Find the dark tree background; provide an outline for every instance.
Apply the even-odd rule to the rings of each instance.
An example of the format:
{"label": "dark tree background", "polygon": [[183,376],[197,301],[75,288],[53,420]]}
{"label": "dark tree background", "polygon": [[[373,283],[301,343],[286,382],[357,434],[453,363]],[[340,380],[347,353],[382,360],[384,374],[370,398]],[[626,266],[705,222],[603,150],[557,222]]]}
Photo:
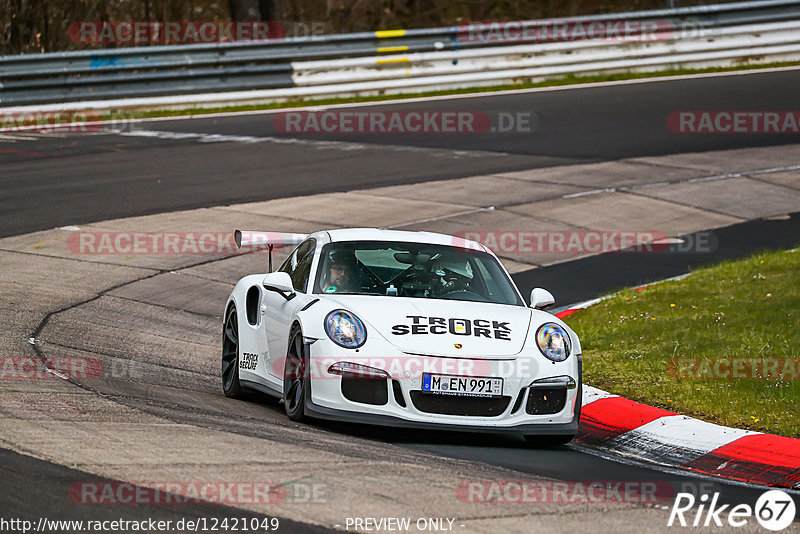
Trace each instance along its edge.
{"label": "dark tree background", "polygon": [[[661,8],[670,4],[668,0],[355,0],[0,0],[0,55],[110,47],[114,44],[92,45],[73,42],[68,33],[70,24],[80,21],[241,21],[275,20],[283,23],[288,35],[307,35],[311,33],[340,33],[383,29],[445,26],[477,20],[519,20]],[[676,6],[716,3],[720,0],[675,0]]]}

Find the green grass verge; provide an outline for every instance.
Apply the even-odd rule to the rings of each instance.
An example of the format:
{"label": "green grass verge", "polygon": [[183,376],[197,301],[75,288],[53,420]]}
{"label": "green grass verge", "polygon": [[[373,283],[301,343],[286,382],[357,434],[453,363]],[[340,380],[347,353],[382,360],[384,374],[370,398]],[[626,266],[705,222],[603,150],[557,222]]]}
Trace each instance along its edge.
{"label": "green grass verge", "polygon": [[[566,319],[580,337],[583,348],[585,382],[605,390],[635,400],[720,424],[800,438],[800,257],[798,251],[761,253],[749,258],[697,270],[685,279],[655,285],[639,291],[627,289]],[[744,378],[752,375],[754,362],[761,378]],[[767,367],[777,361],[777,368]],[[734,363],[734,358],[747,360]]]}
{"label": "green grass verge", "polygon": [[362,96],[345,98],[304,99],[254,105],[224,106],[213,108],[192,108],[173,110],[147,110],[124,112],[125,117],[133,118],[153,118],[186,115],[199,115],[226,112],[238,112],[277,109],[311,106],[322,106],[336,104],[370,102],[450,95],[482,93],[532,88],[551,87],[626,80],[644,79],[658,77],[710,73],[732,72],[746,70],[799,66],[800,62],[781,62],[753,65],[744,65],[720,68],[690,69],[676,69],[647,73],[638,73],[634,72],[588,76],[577,76],[571,75],[539,82],[514,84],[413,93],[397,95]]}

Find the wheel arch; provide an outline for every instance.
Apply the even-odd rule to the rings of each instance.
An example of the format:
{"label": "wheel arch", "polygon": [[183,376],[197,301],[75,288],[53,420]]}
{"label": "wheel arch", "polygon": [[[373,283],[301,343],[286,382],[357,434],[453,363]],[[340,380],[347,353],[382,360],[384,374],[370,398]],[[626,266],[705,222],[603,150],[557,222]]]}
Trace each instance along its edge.
{"label": "wheel arch", "polygon": [[[231,310],[231,308],[236,307],[236,303],[234,298],[232,297],[233,296],[229,297],[228,302],[225,308],[225,312],[223,318],[223,323],[224,323]],[[238,313],[238,309],[237,307],[237,311]]]}
{"label": "wheel arch", "polygon": [[302,321],[297,317],[293,319],[293,320],[289,330],[290,336],[291,337],[297,329],[301,332],[301,336],[304,330],[302,323]]}

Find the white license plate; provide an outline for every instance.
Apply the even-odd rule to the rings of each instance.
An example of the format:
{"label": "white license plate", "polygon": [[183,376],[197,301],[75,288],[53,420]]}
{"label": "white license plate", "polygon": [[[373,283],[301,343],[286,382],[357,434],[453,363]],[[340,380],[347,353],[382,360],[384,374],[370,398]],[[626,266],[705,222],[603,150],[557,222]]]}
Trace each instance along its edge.
{"label": "white license plate", "polygon": [[437,394],[469,396],[490,397],[501,396],[503,389],[503,379],[498,377],[469,377],[453,375],[444,375],[427,373],[423,373],[422,386],[423,391]]}

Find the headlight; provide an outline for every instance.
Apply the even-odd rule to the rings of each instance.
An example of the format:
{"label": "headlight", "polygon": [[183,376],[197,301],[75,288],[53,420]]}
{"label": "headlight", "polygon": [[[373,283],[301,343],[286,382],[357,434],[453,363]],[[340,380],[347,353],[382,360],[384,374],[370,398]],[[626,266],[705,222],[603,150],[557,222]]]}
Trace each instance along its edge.
{"label": "headlight", "polygon": [[345,310],[334,310],[328,314],[325,320],[325,330],[329,338],[335,343],[340,346],[353,349],[361,346],[365,343],[367,335],[365,326],[361,320],[353,314]]}
{"label": "headlight", "polygon": [[555,362],[561,362],[566,360],[570,353],[569,340],[568,335],[562,327],[554,323],[546,323],[537,330],[536,338],[539,349],[545,357]]}

